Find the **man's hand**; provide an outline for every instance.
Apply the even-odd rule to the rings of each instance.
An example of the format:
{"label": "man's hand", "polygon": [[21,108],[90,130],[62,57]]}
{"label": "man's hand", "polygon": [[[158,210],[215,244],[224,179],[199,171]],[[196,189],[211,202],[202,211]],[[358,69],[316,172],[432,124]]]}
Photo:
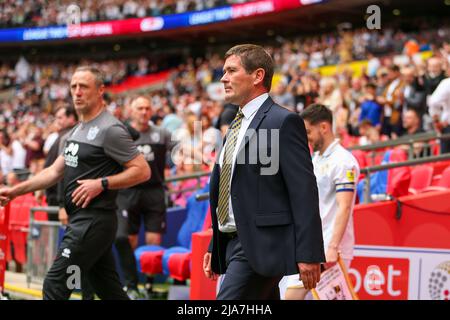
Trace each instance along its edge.
{"label": "man's hand", "polygon": [[63,225],[67,225],[68,223],[68,216],[66,211],[65,208],[60,208],[58,214],[58,218],[59,220]]}
{"label": "man's hand", "polygon": [[203,268],[205,276],[209,279],[212,280],[216,280],[217,278],[217,274],[214,273],[211,268],[211,253],[207,252],[206,252],[204,256],[203,264]]}
{"label": "man's hand", "polygon": [[432,118],[433,123],[434,127],[435,130],[440,133],[442,131],[443,127],[441,122],[440,121],[440,116],[438,115],[434,115]]}
{"label": "man's hand", "polygon": [[80,206],[85,209],[91,201],[93,199],[100,194],[104,190],[101,183],[101,179],[88,179],[86,180],[79,180],[76,182],[80,185],[76,189],[72,194],[72,201],[76,206]]}
{"label": "man's hand", "polygon": [[336,247],[333,247],[329,246],[326,252],[326,261],[325,268],[329,268],[333,266],[337,263],[338,257],[338,251]]}
{"label": "man's hand", "polygon": [[0,206],[6,206],[6,204],[12,200],[15,196],[13,195],[12,188],[8,187],[1,187],[0,190]]}
{"label": "man's hand", "polygon": [[300,279],[303,283],[305,289],[309,290],[316,287],[317,284],[320,280],[320,263],[298,263],[298,267],[300,272]]}
{"label": "man's hand", "polygon": [[376,102],[382,105],[386,104],[387,103],[387,99],[385,97],[381,96],[377,96],[376,98]]}

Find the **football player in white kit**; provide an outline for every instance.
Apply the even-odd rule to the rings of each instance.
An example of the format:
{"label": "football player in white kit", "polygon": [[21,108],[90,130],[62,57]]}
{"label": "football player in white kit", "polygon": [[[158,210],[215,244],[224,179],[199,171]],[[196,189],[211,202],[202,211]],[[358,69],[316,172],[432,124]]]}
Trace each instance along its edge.
{"label": "football player in white kit", "polygon": [[[303,111],[301,116],[304,120],[309,142],[314,151],[313,160],[314,171],[318,186],[320,211],[326,257],[325,268],[335,264],[340,256],[348,268],[353,257],[354,237],[353,219],[352,214],[356,196],[356,185],[359,175],[359,166],[356,160],[350,152],[340,145],[339,140],[335,138],[332,127],[333,113],[325,106],[318,104],[312,104]],[[304,289],[298,275],[291,275],[283,278],[280,282],[280,294],[282,299],[291,300],[304,300],[309,290]]]}

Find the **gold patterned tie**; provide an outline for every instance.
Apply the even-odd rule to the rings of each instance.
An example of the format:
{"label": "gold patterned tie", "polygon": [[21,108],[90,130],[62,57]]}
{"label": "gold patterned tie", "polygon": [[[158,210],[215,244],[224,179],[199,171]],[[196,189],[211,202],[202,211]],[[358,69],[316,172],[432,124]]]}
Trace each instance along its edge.
{"label": "gold patterned tie", "polygon": [[242,121],[243,114],[240,108],[231,125],[227,136],[227,140],[224,153],[223,161],[220,174],[219,192],[218,213],[218,219],[221,225],[224,225],[228,219],[229,213],[229,203],[231,175],[232,163],[233,155]]}

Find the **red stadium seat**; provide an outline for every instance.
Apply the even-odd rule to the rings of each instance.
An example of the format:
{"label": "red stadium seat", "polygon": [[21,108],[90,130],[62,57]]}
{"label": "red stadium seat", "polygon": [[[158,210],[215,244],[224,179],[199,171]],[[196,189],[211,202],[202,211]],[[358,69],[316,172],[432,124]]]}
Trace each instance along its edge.
{"label": "red stadium seat", "polygon": [[357,161],[361,169],[367,167],[368,164],[367,159],[367,153],[361,150],[352,150],[351,152]]}
{"label": "red stadium seat", "polygon": [[424,166],[419,166],[412,169],[411,172],[411,179],[408,191],[409,191],[410,194],[416,194],[420,192],[431,185],[433,174],[433,167],[428,165],[422,165]]}
{"label": "red stadium seat", "polygon": [[389,170],[388,179],[387,190],[387,194],[388,194],[396,198],[407,195],[410,183],[411,177],[410,167],[400,167]]}
{"label": "red stadium seat", "polygon": [[161,274],[162,272],[162,258],[164,251],[165,250],[159,250],[157,251],[151,251],[145,252],[140,255],[139,264],[140,262],[141,271],[144,273],[152,275],[157,274]]}
{"label": "red stadium seat", "polygon": [[[190,276],[191,252],[187,252],[185,253],[173,253],[169,258],[168,264],[169,272],[169,276],[179,281],[189,280]],[[203,226],[202,231],[204,231],[210,228],[212,223],[211,219],[210,206],[208,206],[208,210],[206,214],[205,219]]]}
{"label": "red stadium seat", "polygon": [[441,181],[440,179],[439,186],[443,187],[450,188],[450,166],[446,168],[442,174]]}
{"label": "red stadium seat", "polygon": [[[401,167],[397,168],[394,168],[388,171],[387,192],[390,196],[397,197],[407,195],[410,184],[411,175],[409,167]],[[394,148],[391,152],[389,163],[402,162],[407,160],[407,155],[405,151],[399,148]]]}
{"label": "red stadium seat", "polygon": [[440,153],[440,143],[436,143],[436,141],[432,142],[430,142],[431,146],[431,151],[432,155],[439,155]]}
{"label": "red stadium seat", "polygon": [[9,229],[9,225],[6,225],[5,209],[4,207],[0,207],[0,232],[1,234],[6,235],[7,239],[3,239],[6,241],[6,253],[5,257],[7,262],[11,261],[12,260],[11,247],[11,243]]}
{"label": "red stadium seat", "polygon": [[[190,268],[188,272],[183,268],[190,267],[190,256],[184,253],[190,253],[190,244],[192,233],[209,228],[211,224],[209,212],[209,206],[208,202],[197,202],[195,197],[197,193],[205,192],[210,187],[207,185],[201,190],[197,191],[188,198],[187,213],[186,219],[183,224],[178,233],[178,246],[167,248],[156,245],[147,245],[139,247],[135,251],[135,256],[139,264],[138,268],[141,272],[154,275],[161,274],[170,275],[169,265],[171,265],[174,273],[181,279],[184,274],[190,276]],[[173,255],[178,255],[180,254],[184,255],[179,257],[175,257],[170,264],[169,261]],[[185,259],[189,260],[186,263]]]}
{"label": "red stadium seat", "polygon": [[[26,249],[30,215],[30,208],[40,206],[32,192],[18,197],[11,202],[10,221],[9,228],[10,226],[10,236],[13,247],[13,252],[14,260],[22,264],[25,263],[27,258],[26,253]],[[35,219],[39,221],[44,221],[48,220],[47,213],[43,212],[35,212]]]}
{"label": "red stadium seat", "polygon": [[183,281],[189,279],[190,277],[191,252],[187,252],[185,253],[178,253],[172,254],[169,258],[168,264],[169,270],[169,275],[170,277],[179,281]]}
{"label": "red stadium seat", "polygon": [[440,191],[442,191],[450,188],[450,166],[446,168],[440,177],[437,184],[435,185],[431,185],[422,190],[421,192]]}

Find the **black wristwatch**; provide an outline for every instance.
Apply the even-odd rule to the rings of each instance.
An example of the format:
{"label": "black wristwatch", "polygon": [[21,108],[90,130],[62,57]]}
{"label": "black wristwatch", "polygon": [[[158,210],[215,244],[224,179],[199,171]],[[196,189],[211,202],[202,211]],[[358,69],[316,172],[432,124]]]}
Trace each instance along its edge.
{"label": "black wristwatch", "polygon": [[108,189],[108,181],[107,177],[103,177],[101,180],[102,188],[103,186],[103,191],[109,190]]}

